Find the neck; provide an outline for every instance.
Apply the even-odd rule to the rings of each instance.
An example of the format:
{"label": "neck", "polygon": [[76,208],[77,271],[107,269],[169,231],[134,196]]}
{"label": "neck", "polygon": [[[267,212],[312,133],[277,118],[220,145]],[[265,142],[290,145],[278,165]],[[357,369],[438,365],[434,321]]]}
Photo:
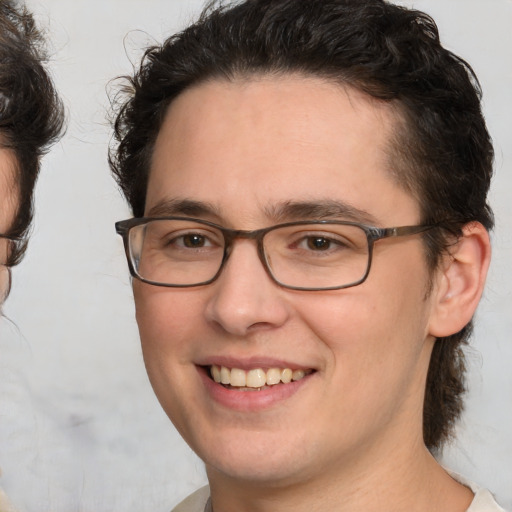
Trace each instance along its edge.
{"label": "neck", "polygon": [[394,449],[385,453],[377,453],[369,446],[365,456],[354,461],[346,460],[334,467],[326,468],[314,477],[296,477],[277,482],[253,481],[240,481],[220,473],[213,468],[207,466],[214,512],[309,512],[318,510],[340,512],[424,512],[435,510],[443,510],[447,512],[465,512],[473,499],[471,491],[451,478],[429,453],[420,439],[412,450],[410,445],[397,444]]}

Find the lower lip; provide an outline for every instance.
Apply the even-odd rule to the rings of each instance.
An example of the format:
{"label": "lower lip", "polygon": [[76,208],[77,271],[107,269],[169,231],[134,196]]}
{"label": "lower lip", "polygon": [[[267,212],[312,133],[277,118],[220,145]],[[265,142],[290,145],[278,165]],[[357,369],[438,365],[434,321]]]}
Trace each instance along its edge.
{"label": "lower lip", "polygon": [[300,380],[274,385],[259,391],[243,391],[227,388],[211,379],[209,375],[209,369],[202,367],[198,367],[199,374],[208,393],[213,400],[223,406],[232,409],[246,412],[267,409],[291,397],[295,394],[313,377],[314,373],[307,375]]}

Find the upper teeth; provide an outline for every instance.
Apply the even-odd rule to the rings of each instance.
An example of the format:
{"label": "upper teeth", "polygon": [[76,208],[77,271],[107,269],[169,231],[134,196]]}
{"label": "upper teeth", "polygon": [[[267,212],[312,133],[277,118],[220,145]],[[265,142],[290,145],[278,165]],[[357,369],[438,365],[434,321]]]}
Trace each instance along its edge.
{"label": "upper teeth", "polygon": [[311,370],[293,370],[289,368],[271,368],[266,371],[260,368],[252,369],[248,371],[236,368],[230,369],[224,366],[212,365],[210,369],[210,373],[215,382],[238,387],[243,387],[258,388],[271,385],[279,384],[280,382],[285,383],[302,379]]}

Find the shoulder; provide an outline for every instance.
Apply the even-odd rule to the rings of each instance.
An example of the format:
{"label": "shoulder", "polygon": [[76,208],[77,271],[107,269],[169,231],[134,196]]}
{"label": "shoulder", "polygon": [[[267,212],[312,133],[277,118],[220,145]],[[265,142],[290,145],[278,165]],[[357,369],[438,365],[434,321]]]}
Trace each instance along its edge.
{"label": "shoulder", "polygon": [[452,477],[464,485],[471,489],[474,494],[473,500],[466,512],[508,512],[498,505],[490,491],[480,487],[472,482],[469,481],[460,475],[451,471],[449,471]]}
{"label": "shoulder", "polygon": [[206,504],[210,495],[209,486],[204,487],[199,489],[189,496],[175,507],[171,512],[204,512]]}
{"label": "shoulder", "polygon": [[[474,498],[467,512],[508,512],[500,506],[499,506],[490,492],[471,483],[466,481],[457,474],[456,478],[469,487],[475,494]],[[196,491],[176,506],[171,512],[205,512],[205,508],[210,494],[209,487],[206,486]]]}
{"label": "shoulder", "polygon": [[498,505],[491,493],[485,489],[479,488],[474,489],[475,495],[473,500],[467,512],[506,512],[502,507]]}

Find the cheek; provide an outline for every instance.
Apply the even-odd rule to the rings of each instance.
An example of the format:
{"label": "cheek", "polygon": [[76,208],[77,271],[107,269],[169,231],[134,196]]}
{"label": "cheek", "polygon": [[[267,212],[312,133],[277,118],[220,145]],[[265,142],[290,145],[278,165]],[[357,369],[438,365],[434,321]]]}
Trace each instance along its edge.
{"label": "cheek", "polygon": [[191,333],[198,324],[198,318],[201,308],[198,298],[186,291],[160,288],[135,281],[133,285],[136,310],[136,316],[142,343],[144,349],[162,351],[174,351],[184,344],[192,337]]}
{"label": "cheek", "polygon": [[175,390],[182,388],[181,384],[198,377],[194,373],[195,367],[189,363],[195,358],[198,343],[208,343],[208,334],[201,319],[203,318],[204,302],[202,295],[195,290],[169,289],[134,281],[133,286],[136,310],[136,318],[139,330],[144,361],[149,378],[157,396],[168,413],[172,403],[178,403],[181,399],[174,394]]}
{"label": "cheek", "polygon": [[191,415],[190,407],[193,402],[193,388],[190,384],[198,378],[190,361],[193,356],[193,344],[191,340],[201,338],[198,319],[199,310],[197,301],[192,300],[190,296],[179,291],[156,287],[135,281],[133,285],[136,310],[136,317],[139,329],[144,361],[149,379],[156,395],[163,408],[178,429],[184,433],[184,426],[188,423],[184,419]]}
{"label": "cheek", "polygon": [[[308,308],[303,310],[310,330],[321,343],[327,355],[326,378],[332,384],[328,387],[326,402],[330,404],[331,425],[346,424],[348,432],[359,432],[363,424],[370,430],[407,410],[417,410],[422,399],[425,379],[431,348],[425,341],[426,323],[422,308],[418,308],[418,300],[383,298],[370,300],[369,296],[359,289],[355,294],[334,300],[320,300],[315,303],[310,302]],[[411,407],[405,406],[412,403]]]}
{"label": "cheek", "polygon": [[390,264],[384,273],[385,265],[375,265],[368,280],[360,286],[328,294],[297,298],[297,310],[303,321],[328,350],[333,374],[339,376],[347,382],[359,382],[361,386],[378,385],[383,381],[399,379],[403,375],[416,370],[419,361],[425,366],[423,353],[428,331],[428,322],[430,307],[429,300],[425,300],[427,276],[418,276],[418,266],[404,263],[394,275]]}

